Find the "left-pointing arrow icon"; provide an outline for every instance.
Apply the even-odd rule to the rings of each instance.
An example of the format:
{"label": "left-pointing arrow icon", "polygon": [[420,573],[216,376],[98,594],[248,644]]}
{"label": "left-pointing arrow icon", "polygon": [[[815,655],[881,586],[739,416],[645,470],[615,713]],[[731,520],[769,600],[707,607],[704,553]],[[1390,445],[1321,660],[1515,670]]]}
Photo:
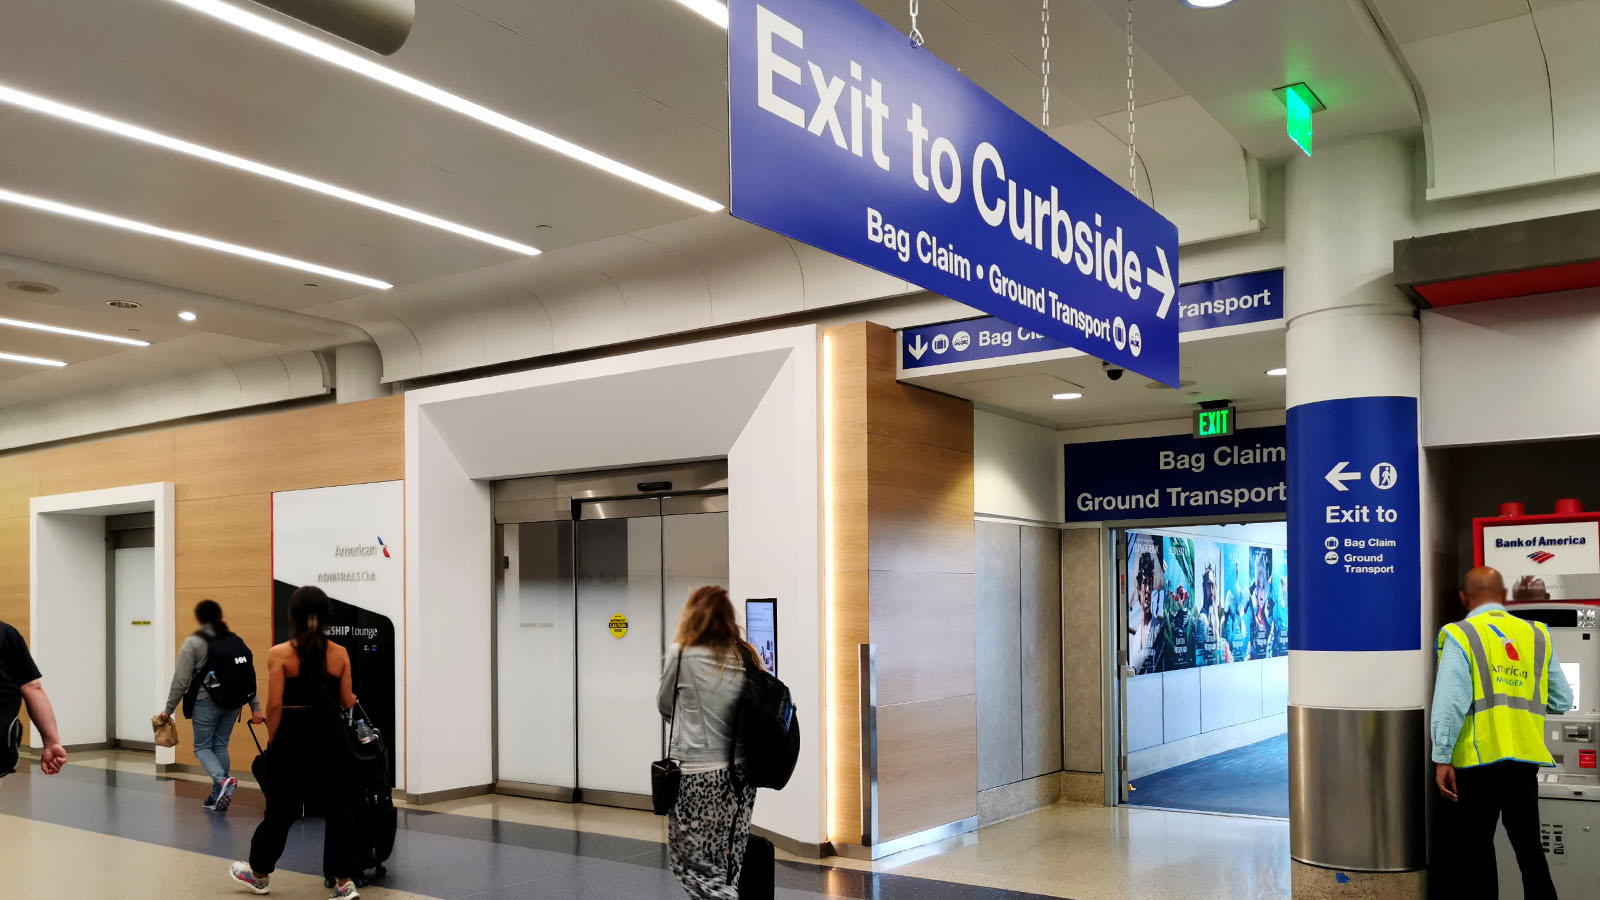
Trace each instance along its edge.
{"label": "left-pointing arrow icon", "polygon": [[920,360],[929,347],[923,340],[919,333],[914,339],[914,341],[907,346],[907,350],[915,360]]}
{"label": "left-pointing arrow icon", "polygon": [[1360,472],[1348,472],[1344,470],[1349,461],[1339,461],[1325,476],[1325,480],[1337,490],[1343,492],[1350,490],[1344,482],[1359,480],[1363,477]]}

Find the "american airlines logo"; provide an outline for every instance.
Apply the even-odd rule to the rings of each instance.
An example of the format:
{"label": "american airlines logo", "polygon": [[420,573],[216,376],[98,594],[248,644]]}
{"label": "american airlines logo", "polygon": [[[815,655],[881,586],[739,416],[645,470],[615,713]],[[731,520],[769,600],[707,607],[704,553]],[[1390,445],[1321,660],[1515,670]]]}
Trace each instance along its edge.
{"label": "american airlines logo", "polygon": [[1542,565],[1555,558],[1555,554],[1545,551],[1537,551],[1527,555],[1527,558],[1538,564]]}
{"label": "american airlines logo", "polygon": [[337,545],[334,549],[334,557],[372,557],[380,555],[386,558],[392,558],[388,547],[381,537],[376,537],[377,543],[372,545]]}

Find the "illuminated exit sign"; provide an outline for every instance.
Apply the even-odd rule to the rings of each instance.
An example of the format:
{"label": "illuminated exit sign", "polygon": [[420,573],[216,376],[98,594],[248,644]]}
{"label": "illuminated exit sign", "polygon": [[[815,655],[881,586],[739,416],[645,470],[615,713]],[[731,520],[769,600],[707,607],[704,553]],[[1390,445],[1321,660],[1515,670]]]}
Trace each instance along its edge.
{"label": "illuminated exit sign", "polygon": [[1235,433],[1236,410],[1232,405],[1217,408],[1196,410],[1193,415],[1193,437],[1198,438],[1209,438],[1230,436]]}
{"label": "illuminated exit sign", "polygon": [[1308,156],[1312,156],[1313,114],[1326,108],[1309,86],[1302,82],[1278,88],[1273,92],[1286,107],[1286,131],[1289,138]]}

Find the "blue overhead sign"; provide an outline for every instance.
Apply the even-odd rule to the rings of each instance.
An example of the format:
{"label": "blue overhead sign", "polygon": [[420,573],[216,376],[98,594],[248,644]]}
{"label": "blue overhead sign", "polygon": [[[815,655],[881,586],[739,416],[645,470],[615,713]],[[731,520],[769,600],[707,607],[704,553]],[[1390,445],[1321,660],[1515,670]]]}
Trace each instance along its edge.
{"label": "blue overhead sign", "polygon": [[1065,445],[1066,522],[1086,522],[1272,514],[1286,512],[1286,447],[1284,426],[1241,429],[1228,438],[1198,440],[1189,434]]}
{"label": "blue overhead sign", "polygon": [[1288,436],[1296,451],[1289,470],[1290,500],[1288,526],[1289,556],[1297,562],[1290,570],[1290,649],[1346,651],[1416,650],[1422,646],[1421,625],[1418,411],[1416,398],[1391,396],[1328,400],[1292,407],[1287,412]]}
{"label": "blue overhead sign", "polygon": [[733,0],[729,3],[731,212],[741,219],[894,275],[1127,369],[1175,386],[1178,382],[1177,231],[1172,223],[926,50],[911,46],[907,36],[851,0]]}
{"label": "blue overhead sign", "polygon": [[[1017,326],[999,317],[989,316],[905,329],[901,333],[901,368],[906,370],[1047,351],[1067,349],[1067,345],[1027,328]],[[1283,315],[1283,269],[1279,269],[1180,286],[1176,303],[1181,333],[1280,319]]]}

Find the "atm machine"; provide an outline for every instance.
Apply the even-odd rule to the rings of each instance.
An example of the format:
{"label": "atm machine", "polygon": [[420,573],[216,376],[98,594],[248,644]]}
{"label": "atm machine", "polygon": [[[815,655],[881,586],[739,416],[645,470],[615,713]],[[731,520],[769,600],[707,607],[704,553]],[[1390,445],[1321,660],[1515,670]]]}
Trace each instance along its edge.
{"label": "atm machine", "polygon": [[[1600,897],[1600,695],[1600,513],[1584,513],[1576,501],[1563,500],[1551,514],[1527,515],[1519,503],[1502,506],[1500,516],[1474,520],[1477,564],[1495,566],[1513,590],[1512,614],[1546,624],[1564,675],[1573,688],[1575,707],[1566,714],[1546,717],[1545,740],[1557,765],[1539,773],[1541,838],[1558,894],[1564,898]],[[1501,898],[1522,897],[1517,864],[1502,828],[1497,835],[1497,858]],[[1524,578],[1539,579],[1548,595],[1532,599],[1514,589]]]}

